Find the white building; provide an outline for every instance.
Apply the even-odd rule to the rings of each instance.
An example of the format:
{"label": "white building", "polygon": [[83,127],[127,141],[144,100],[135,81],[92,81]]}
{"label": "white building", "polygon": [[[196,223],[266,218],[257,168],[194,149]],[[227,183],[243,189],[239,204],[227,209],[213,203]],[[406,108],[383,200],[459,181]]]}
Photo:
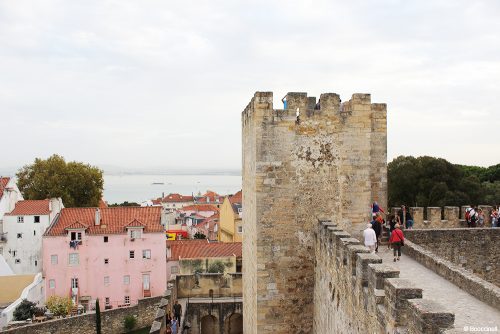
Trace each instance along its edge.
{"label": "white building", "polygon": [[5,245],[6,241],[6,237],[3,230],[3,220],[4,214],[9,212],[13,210],[15,205],[18,201],[23,199],[22,195],[19,190],[13,178],[7,177],[0,177],[0,255],[4,254],[3,253],[3,249]]}
{"label": "white building", "polygon": [[26,200],[18,201],[12,211],[4,215],[3,229],[6,240],[3,247],[3,255],[7,263],[11,267],[15,274],[34,274],[42,271],[42,237],[45,231],[53,220],[63,207],[62,199],[58,198],[54,198],[49,200]]}

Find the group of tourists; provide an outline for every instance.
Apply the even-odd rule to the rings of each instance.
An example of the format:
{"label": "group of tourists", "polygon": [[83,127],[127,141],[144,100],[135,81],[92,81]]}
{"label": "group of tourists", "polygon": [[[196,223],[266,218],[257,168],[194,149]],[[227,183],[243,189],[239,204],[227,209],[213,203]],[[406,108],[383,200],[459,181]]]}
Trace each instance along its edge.
{"label": "group of tourists", "polygon": [[170,311],[166,316],[167,329],[166,332],[168,334],[177,334],[180,323],[180,321],[182,310],[182,306],[176,301],[173,306],[174,316],[172,317]]}
{"label": "group of tourists", "polygon": [[[465,212],[465,219],[468,227],[472,228],[477,227],[481,228],[485,227],[485,213],[481,208],[477,208],[474,206],[466,209]],[[500,216],[499,209],[500,211],[500,206],[498,207],[494,207],[490,214],[491,220],[491,227],[494,228],[500,227]]]}
{"label": "group of tourists", "polygon": [[372,253],[377,253],[384,228],[388,229],[390,234],[389,241],[389,245],[393,250],[394,258],[394,262],[399,261],[401,256],[401,248],[404,244],[404,235],[401,229],[403,226],[407,229],[413,229],[413,219],[409,211],[404,204],[397,215],[389,215],[386,222],[383,217],[384,212],[377,202],[374,202],[371,207],[372,221],[367,224],[366,228],[363,232],[364,242],[365,246],[369,248]]}

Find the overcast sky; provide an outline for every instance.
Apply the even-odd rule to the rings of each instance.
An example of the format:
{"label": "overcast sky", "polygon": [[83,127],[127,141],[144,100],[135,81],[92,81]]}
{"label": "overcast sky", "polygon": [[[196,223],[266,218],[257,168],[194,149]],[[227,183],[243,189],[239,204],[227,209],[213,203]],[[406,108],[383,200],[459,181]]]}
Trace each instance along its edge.
{"label": "overcast sky", "polygon": [[451,162],[486,166],[500,163],[500,0],[444,0],[410,1],[401,0],[329,1],[211,1],[37,0],[0,0],[0,118],[2,145],[0,167],[20,166],[57,152],[67,159],[127,168],[156,167],[239,168],[241,164],[241,112],[256,90],[274,91],[275,105],[281,107],[280,99],[287,91],[304,91],[315,97],[324,92],[338,93],[347,101],[353,92],[372,93],[372,102],[388,103],[388,160],[400,155],[428,155],[446,158]]}

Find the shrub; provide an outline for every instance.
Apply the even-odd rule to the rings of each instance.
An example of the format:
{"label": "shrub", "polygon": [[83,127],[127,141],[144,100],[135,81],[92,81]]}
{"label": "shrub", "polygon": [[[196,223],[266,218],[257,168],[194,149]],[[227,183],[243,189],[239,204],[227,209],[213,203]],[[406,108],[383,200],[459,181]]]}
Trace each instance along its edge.
{"label": "shrub", "polygon": [[13,313],[14,318],[16,321],[20,321],[30,319],[33,317],[34,312],[36,308],[36,304],[33,302],[26,300],[28,299],[23,299],[19,305],[16,308]]}
{"label": "shrub", "polygon": [[71,309],[72,303],[71,298],[67,297],[62,297],[54,295],[49,297],[46,303],[47,308],[56,316],[65,316],[69,314]]}
{"label": "shrub", "polygon": [[210,264],[210,266],[208,268],[208,272],[211,273],[224,273],[225,266],[224,263],[220,262],[221,261],[217,261]]}
{"label": "shrub", "polygon": [[124,326],[126,330],[131,330],[136,326],[137,320],[135,316],[131,315],[127,315],[124,319]]}

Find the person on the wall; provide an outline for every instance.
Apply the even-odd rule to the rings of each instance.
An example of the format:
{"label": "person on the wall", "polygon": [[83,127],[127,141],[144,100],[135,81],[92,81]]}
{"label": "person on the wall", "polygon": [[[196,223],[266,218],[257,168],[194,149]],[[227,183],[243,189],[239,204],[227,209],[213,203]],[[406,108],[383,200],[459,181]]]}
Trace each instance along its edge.
{"label": "person on the wall", "polygon": [[414,222],[412,217],[411,214],[408,209],[405,205],[401,205],[401,209],[398,214],[398,223],[400,224],[400,228],[402,226],[407,229],[413,229]]}
{"label": "person on the wall", "polygon": [[374,217],[381,213],[384,214],[385,214],[384,210],[380,207],[377,201],[374,201],[371,207],[372,218],[373,217]]}
{"label": "person on the wall", "polygon": [[174,319],[178,321],[178,323],[180,323],[182,310],[182,307],[177,300],[173,306],[174,314]]}
{"label": "person on the wall", "polygon": [[382,234],[382,230],[383,220],[380,214],[377,214],[371,222],[370,224],[376,235],[376,244],[375,251],[377,254],[381,235]]}
{"label": "person on the wall", "polygon": [[365,246],[368,247],[371,253],[375,253],[376,246],[377,242],[377,238],[374,230],[372,227],[371,223],[367,223],[367,228],[363,231],[364,243]]}
{"label": "person on the wall", "polygon": [[389,241],[390,244],[393,249],[394,258],[393,262],[399,261],[401,256],[401,247],[404,246],[404,235],[401,229],[399,224],[396,224],[394,230],[391,234]]}

